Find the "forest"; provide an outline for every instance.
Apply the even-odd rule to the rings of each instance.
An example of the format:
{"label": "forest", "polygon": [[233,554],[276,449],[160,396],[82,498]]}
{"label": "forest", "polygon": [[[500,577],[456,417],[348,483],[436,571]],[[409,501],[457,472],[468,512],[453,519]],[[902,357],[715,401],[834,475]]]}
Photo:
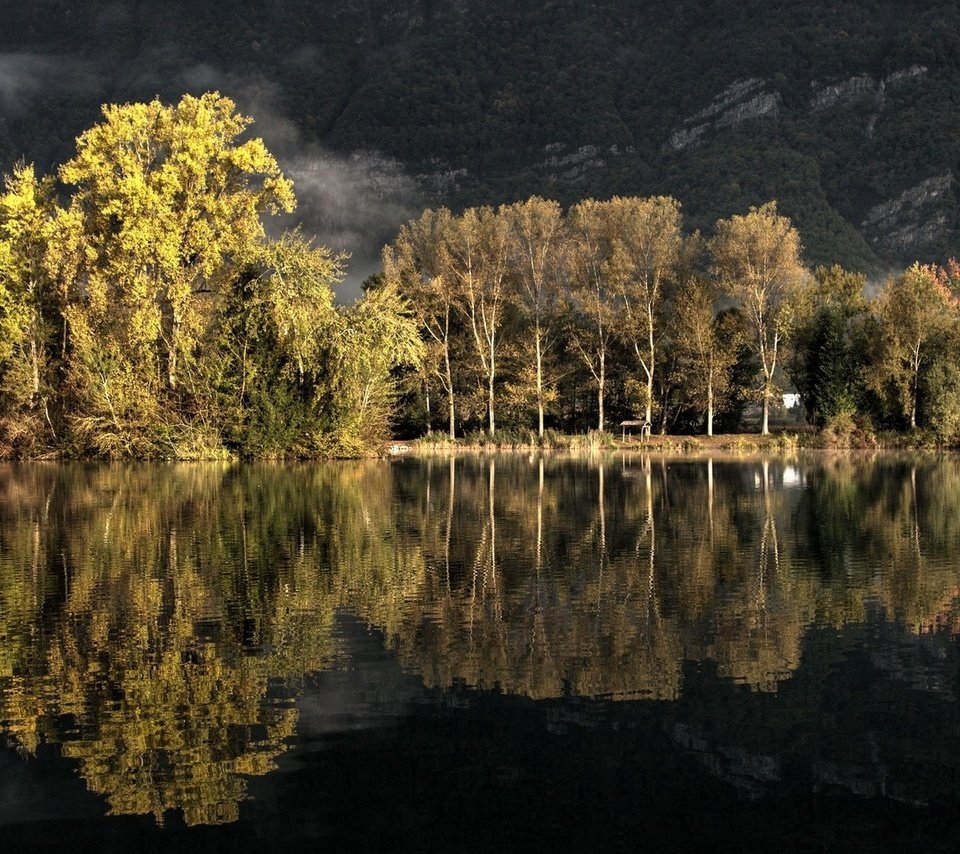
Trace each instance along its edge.
{"label": "forest", "polygon": [[360,300],[339,306],[333,296],[348,259],[307,239],[298,229],[271,235],[266,218],[295,209],[294,186],[231,100],[215,92],[165,105],[161,101],[104,106],[102,121],[77,138],[75,155],[49,177],[20,162],[6,178],[0,202],[0,453],[7,457],[49,456],[182,459],[353,456],[369,453],[392,434],[484,435],[490,441],[550,444],[561,433],[603,432],[622,419],[635,419],[662,433],[733,432],[754,420],[765,434],[783,387],[799,391],[807,419],[835,444],[871,443],[877,430],[901,431],[919,442],[952,443],[960,434],[960,306],[960,264],[915,264],[868,297],[864,275],[835,266],[806,270],[799,232],[773,201],[717,221],[709,237],[685,229],[680,202],[669,196],[584,199],[567,208],[538,196],[496,208],[428,209],[405,225],[383,252],[383,271],[367,279]]}
{"label": "forest", "polygon": [[608,430],[622,419],[641,421],[664,433],[734,432],[754,413],[764,435],[784,388],[799,391],[807,420],[833,445],[873,444],[878,430],[899,431],[920,442],[953,443],[960,429],[960,368],[955,355],[960,344],[960,265],[952,259],[943,266],[914,264],[868,297],[865,276],[835,265],[810,271],[804,266],[800,234],[772,201],[716,223],[711,237],[685,231],[679,202],[671,197],[586,199],[563,211],[558,203],[534,197],[511,205],[468,209],[458,216],[445,209],[430,210],[406,225],[384,253],[383,283],[406,298],[420,326],[426,354],[418,371],[409,374],[406,418],[426,432],[441,426],[451,438],[462,429],[485,429],[492,438],[500,425],[531,431],[531,442],[550,442],[548,427],[568,431]]}

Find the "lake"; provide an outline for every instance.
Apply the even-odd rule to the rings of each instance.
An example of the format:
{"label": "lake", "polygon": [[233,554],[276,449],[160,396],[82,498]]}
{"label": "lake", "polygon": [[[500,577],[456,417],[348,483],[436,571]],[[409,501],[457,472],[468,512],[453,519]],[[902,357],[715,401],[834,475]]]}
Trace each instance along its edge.
{"label": "lake", "polygon": [[318,464],[10,464],[0,467],[0,834],[6,850],[63,850],[65,840],[97,850],[279,850],[305,844],[337,851],[610,850],[953,850],[960,846],[960,460],[952,456],[840,456],[667,458],[619,454],[603,456],[464,456]]}

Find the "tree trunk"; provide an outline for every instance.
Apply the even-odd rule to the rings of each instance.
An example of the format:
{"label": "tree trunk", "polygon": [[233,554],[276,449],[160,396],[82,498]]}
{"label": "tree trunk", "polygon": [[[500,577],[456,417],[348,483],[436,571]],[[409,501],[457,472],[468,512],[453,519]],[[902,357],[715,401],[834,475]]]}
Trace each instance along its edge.
{"label": "tree trunk", "polygon": [[[495,433],[495,409],[494,390],[496,366],[495,332],[484,337],[488,348],[488,370],[487,374],[488,394],[488,426],[489,434],[492,438]],[[479,347],[479,338],[477,341]]]}
{"label": "tree trunk", "polygon": [[599,412],[598,425],[598,429],[601,433],[604,429],[604,405],[605,383],[605,358],[601,355],[600,364],[600,370],[598,382],[598,406]]}
{"label": "tree trunk", "polygon": [[712,379],[708,382],[707,399],[708,397],[707,416],[707,436],[712,437],[713,435],[714,400]]}
{"label": "tree trunk", "polygon": [[765,384],[763,395],[762,422],[762,435],[769,435],[769,409],[770,395],[769,386]]}
{"label": "tree trunk", "polygon": [[455,440],[455,402],[449,353],[449,348],[446,346],[444,351],[448,398],[449,414],[449,436],[451,440]]}
{"label": "tree trunk", "polygon": [[489,433],[492,438],[495,433],[494,389],[494,372],[492,366],[488,378],[488,402],[489,424]]}
{"label": "tree trunk", "polygon": [[431,399],[430,394],[429,381],[424,383],[425,396],[426,418],[426,433],[428,436],[432,434],[431,417]]}
{"label": "tree trunk", "polygon": [[167,355],[168,357],[167,371],[168,377],[168,385],[171,390],[176,390],[178,379],[177,371],[178,353],[178,344],[180,324],[176,308],[172,306],[171,310],[173,315],[171,322],[171,328]]}
{"label": "tree trunk", "polygon": [[171,390],[176,390],[177,386],[177,356],[175,344],[171,344],[168,353],[168,385]]}
{"label": "tree trunk", "polygon": [[543,401],[542,368],[541,333],[538,320],[535,331],[536,335],[536,380],[538,412],[538,434],[542,440],[544,434],[544,408]]}
{"label": "tree trunk", "polygon": [[32,381],[32,396],[31,405],[34,405],[39,397],[40,385],[39,348],[35,337],[31,337],[30,346],[30,354]]}
{"label": "tree trunk", "polygon": [[655,364],[655,351],[654,326],[652,306],[648,304],[647,308],[648,352],[649,366],[646,371],[647,375],[646,405],[645,418],[646,423],[652,424],[652,408],[653,388]]}
{"label": "tree trunk", "polygon": [[910,425],[912,430],[916,428],[917,398],[918,394],[919,366],[916,360],[913,375],[911,402]]}

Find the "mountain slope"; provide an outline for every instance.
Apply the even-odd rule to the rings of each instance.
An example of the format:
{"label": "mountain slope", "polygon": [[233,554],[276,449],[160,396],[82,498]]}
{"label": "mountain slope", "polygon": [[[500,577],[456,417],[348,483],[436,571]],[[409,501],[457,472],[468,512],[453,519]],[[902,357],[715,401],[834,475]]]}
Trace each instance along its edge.
{"label": "mountain slope", "polygon": [[715,219],[774,197],[802,230],[808,263],[839,262],[874,274],[916,260],[942,260],[960,244],[956,175],[960,173],[960,14],[956,3],[930,0],[813,3],[790,0],[527,2],[500,0],[340,0],[285,2],[224,1],[216,5],[178,0],[161,5],[121,0],[106,8],[73,0],[41,0],[27,4],[0,2],[0,153],[4,167],[21,155],[48,169],[68,155],[74,135],[97,119],[97,104],[219,87],[259,118],[258,127],[299,180],[307,220],[327,239],[342,239],[363,255],[420,205],[496,203],[538,193],[569,202],[588,195],[671,193],[683,202],[688,225],[708,230]]}

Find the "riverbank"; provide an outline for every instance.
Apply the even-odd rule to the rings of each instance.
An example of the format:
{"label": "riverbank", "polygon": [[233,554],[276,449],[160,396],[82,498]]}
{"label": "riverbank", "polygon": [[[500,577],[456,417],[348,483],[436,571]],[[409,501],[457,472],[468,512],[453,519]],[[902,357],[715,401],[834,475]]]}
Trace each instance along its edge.
{"label": "riverbank", "polygon": [[644,438],[591,431],[586,434],[563,434],[548,430],[542,440],[532,431],[500,430],[493,438],[484,433],[472,433],[452,441],[446,434],[435,433],[418,439],[386,445],[384,450],[389,454],[408,453],[424,454],[451,451],[582,451],[623,450],[658,453],[717,451],[722,452],[788,452],[802,449],[823,450],[939,450],[956,449],[956,444],[944,442],[934,434],[926,431],[876,433],[859,429],[841,430],[802,428],[773,430],[770,434],[750,433],[719,434],[715,436],[654,434]]}
{"label": "riverbank", "polygon": [[404,443],[391,443],[387,451],[391,453],[426,453],[453,450],[476,451],[591,451],[614,450],[654,451],[712,450],[780,450],[798,447],[800,442],[799,434],[786,432],[768,435],[752,434],[727,434],[714,436],[670,435],[653,435],[642,440],[637,437],[618,437],[608,433],[567,434],[549,433],[541,442],[534,433],[519,434],[513,431],[504,431],[492,437],[485,434],[471,434],[455,440],[435,434]]}

